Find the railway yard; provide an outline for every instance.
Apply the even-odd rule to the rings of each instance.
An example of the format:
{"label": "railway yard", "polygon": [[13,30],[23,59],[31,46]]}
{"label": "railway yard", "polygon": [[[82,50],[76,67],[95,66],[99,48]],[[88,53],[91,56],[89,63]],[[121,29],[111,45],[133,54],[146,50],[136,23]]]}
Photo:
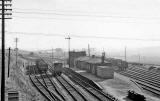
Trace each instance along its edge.
{"label": "railway yard", "polygon": [[[61,59],[58,60],[58,64],[57,62],[53,64],[51,59],[49,59],[46,57],[41,57],[37,56],[31,57],[24,56],[19,58],[23,58],[23,62],[27,63],[27,64],[21,72],[24,72],[26,77],[28,77],[28,83],[30,84],[29,88],[31,88],[31,92],[33,91],[37,93],[33,94],[30,94],[32,100],[35,98],[32,96],[41,96],[35,101],[42,101],[42,99],[49,101],[131,101],[127,97],[128,93],[126,93],[130,90],[133,90],[138,94],[145,96],[146,100],[144,101],[158,101],[159,99],[159,81],[158,81],[160,78],[159,74],[152,71],[149,71],[142,68],[134,67],[130,67],[125,70],[116,71],[112,72],[115,74],[110,74],[110,69],[108,69],[107,68],[106,74],[108,75],[109,79],[104,78],[100,77],[94,73],[99,72],[101,71],[88,72],[89,68],[74,67],[70,68],[66,67],[63,65],[65,67],[62,67]],[[24,98],[22,99],[23,95],[27,94],[29,93],[21,94],[18,89],[17,91],[16,88],[14,91],[10,90],[8,91],[8,101],[9,101],[9,99],[15,99],[24,100]],[[92,58],[91,56],[89,63],[93,64]],[[94,63],[95,62],[100,60],[94,59]],[[109,70],[109,74],[107,74],[107,70]],[[18,83],[22,84],[19,80]],[[83,62],[87,61],[88,63],[88,60],[86,60]],[[22,90],[26,91],[24,88]],[[84,63],[82,66],[85,66]],[[15,77],[14,75],[12,78]],[[57,60],[57,58],[54,59]],[[96,67],[99,68],[99,66]],[[107,64],[108,66],[108,61]],[[21,69],[23,68],[18,68]]]}
{"label": "railway yard", "polygon": [[[29,75],[30,79],[32,83],[38,90],[42,94],[50,101],[54,100],[55,101],[118,101],[118,99],[95,88],[93,86],[86,82],[82,80],[81,79],[81,78],[76,75],[76,73],[73,74],[69,69],[65,69],[65,74],[61,74],[61,76],[58,76],[54,77],[49,74],[51,73],[46,73],[42,75],[42,74],[35,75],[34,73]],[[30,71],[34,71],[36,70],[32,70]]]}
{"label": "railway yard", "polygon": [[0,74],[1,86],[0,101],[160,101],[160,30],[159,26],[160,22],[160,0],[78,0],[4,0],[0,0],[1,12],[1,37]]}

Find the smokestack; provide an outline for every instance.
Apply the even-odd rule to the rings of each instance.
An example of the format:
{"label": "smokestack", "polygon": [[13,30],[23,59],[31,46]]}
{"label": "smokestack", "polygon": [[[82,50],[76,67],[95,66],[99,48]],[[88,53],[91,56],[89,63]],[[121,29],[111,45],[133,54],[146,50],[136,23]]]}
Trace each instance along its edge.
{"label": "smokestack", "polygon": [[105,57],[105,52],[102,52],[101,63],[104,63]]}

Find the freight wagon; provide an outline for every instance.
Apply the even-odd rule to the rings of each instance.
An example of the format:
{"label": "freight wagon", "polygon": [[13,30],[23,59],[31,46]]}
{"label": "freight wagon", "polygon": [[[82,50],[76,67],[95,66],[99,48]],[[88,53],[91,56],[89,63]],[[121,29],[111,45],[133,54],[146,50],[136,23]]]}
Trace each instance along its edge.
{"label": "freight wagon", "polygon": [[41,59],[37,59],[36,62],[36,66],[38,71],[42,73],[45,72],[47,72],[48,68],[48,64],[47,64],[43,61]]}
{"label": "freight wagon", "polygon": [[30,65],[29,64],[26,68],[26,72],[27,76],[29,74],[41,74],[47,72],[48,69],[48,65],[41,60],[37,59],[35,63],[36,64]]}
{"label": "freight wagon", "polygon": [[62,74],[63,68],[63,64],[61,63],[54,63],[54,70],[51,71],[54,77],[55,76],[60,76]]}

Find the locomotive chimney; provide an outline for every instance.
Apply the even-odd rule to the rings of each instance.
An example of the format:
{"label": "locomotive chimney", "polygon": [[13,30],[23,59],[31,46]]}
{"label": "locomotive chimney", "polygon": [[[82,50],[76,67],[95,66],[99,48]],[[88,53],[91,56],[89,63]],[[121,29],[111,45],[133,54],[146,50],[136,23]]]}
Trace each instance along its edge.
{"label": "locomotive chimney", "polygon": [[101,63],[104,63],[105,57],[105,52],[102,52]]}

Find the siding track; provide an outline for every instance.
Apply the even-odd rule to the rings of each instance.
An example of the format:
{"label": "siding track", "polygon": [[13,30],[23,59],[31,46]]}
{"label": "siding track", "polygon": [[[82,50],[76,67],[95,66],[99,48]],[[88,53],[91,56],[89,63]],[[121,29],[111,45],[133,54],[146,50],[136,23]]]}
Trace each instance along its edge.
{"label": "siding track", "polygon": [[133,68],[129,68],[125,71],[117,72],[120,74],[128,77],[134,80],[137,84],[141,85],[142,88],[148,91],[153,93],[154,94],[158,96],[160,96],[160,74],[156,73],[152,71],[150,71],[140,68],[135,67]]}
{"label": "siding track", "polygon": [[76,75],[73,73],[72,73],[70,69],[66,68],[65,69],[65,74],[68,75],[68,76],[71,80],[79,85],[84,89],[95,98],[100,101],[117,101],[119,100],[109,94],[107,94],[100,90],[96,89],[88,83],[84,81]]}

